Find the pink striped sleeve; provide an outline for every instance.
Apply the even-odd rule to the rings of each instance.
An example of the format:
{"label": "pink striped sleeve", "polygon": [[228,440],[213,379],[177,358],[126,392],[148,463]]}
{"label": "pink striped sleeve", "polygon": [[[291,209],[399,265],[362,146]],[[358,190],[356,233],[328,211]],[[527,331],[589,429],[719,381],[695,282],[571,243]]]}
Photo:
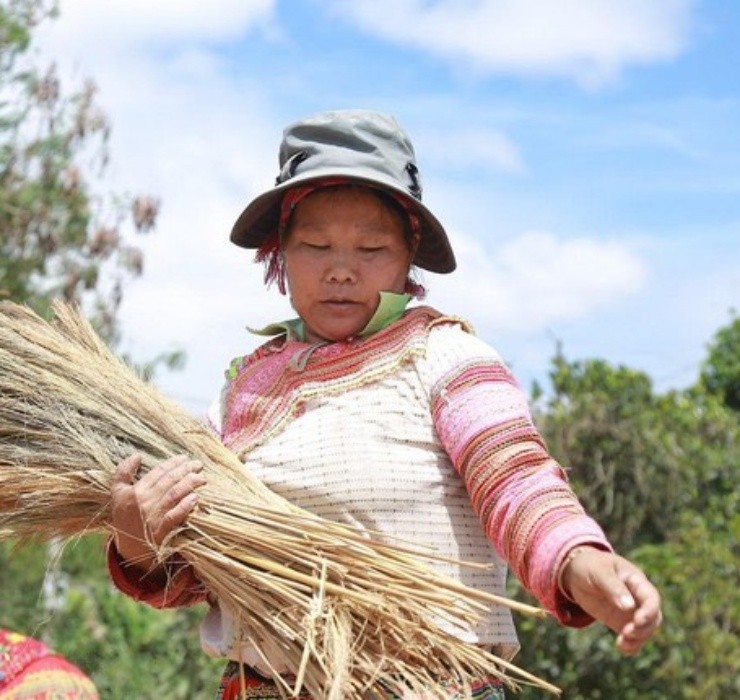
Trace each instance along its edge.
{"label": "pink striped sleeve", "polygon": [[590,544],[606,550],[612,550],[600,526],[587,515],[570,487],[564,470],[549,454],[530,417],[526,398],[505,366],[494,357],[470,358],[445,374],[433,387],[431,395],[434,424],[442,443],[467,487],[474,509],[479,516],[489,539],[523,585],[562,623],[572,626],[582,626],[592,621],[580,608],[567,600],[559,590],[557,581],[560,565],[570,549],[581,544]]}

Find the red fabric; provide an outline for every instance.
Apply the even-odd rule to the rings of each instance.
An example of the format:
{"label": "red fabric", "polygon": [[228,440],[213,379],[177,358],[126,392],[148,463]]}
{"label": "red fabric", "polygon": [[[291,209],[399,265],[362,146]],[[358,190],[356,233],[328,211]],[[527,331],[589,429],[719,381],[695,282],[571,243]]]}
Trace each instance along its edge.
{"label": "red fabric", "polygon": [[59,655],[55,654],[43,643],[30,637],[6,630],[0,629],[0,697],[4,700],[98,700],[98,694],[92,681],[77,667]]}
{"label": "red fabric", "polygon": [[[217,700],[281,700],[287,696],[278,687],[274,681],[265,677],[246,665],[242,666],[234,661],[230,661],[225,668],[217,695]],[[504,690],[502,681],[494,676],[472,682],[471,693],[462,694],[462,689],[452,683],[444,683],[443,686],[449,689],[449,700],[460,700],[464,697],[473,700],[504,700]],[[367,694],[377,700],[402,700],[401,696],[390,690],[377,688]],[[300,689],[299,694],[289,696],[294,700],[312,700],[306,689]],[[291,688],[295,685],[295,676],[285,676],[287,686]],[[427,697],[414,694],[414,698]]]}
{"label": "red fabric", "polygon": [[[281,236],[287,226],[293,211],[299,202],[314,191],[325,188],[352,184],[350,178],[339,177],[329,177],[303,186],[299,186],[289,189],[284,195],[282,200],[278,226],[278,232]],[[404,197],[388,188],[378,187],[395,200],[407,214],[413,233],[419,235],[420,231],[419,219]]]}
{"label": "red fabric", "polygon": [[155,608],[172,608],[188,606],[202,602],[206,600],[206,591],[202,584],[197,578],[192,567],[183,561],[172,560],[169,564],[169,578],[166,586],[162,587],[159,583],[147,579],[133,580],[129,575],[112,539],[108,542],[107,558],[109,573],[114,584],[121,592],[137,601],[145,603]]}

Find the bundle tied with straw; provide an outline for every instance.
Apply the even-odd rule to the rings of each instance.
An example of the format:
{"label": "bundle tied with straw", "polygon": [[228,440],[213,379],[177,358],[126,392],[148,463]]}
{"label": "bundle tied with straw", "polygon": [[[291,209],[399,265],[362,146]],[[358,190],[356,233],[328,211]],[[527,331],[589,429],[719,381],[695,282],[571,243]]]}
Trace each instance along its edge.
{"label": "bundle tied with straw", "polygon": [[317,699],[358,698],[384,687],[399,694],[424,691],[427,698],[444,698],[440,677],[467,686],[473,678],[496,675],[513,688],[527,682],[558,694],[558,689],[481,648],[463,642],[436,624],[442,619],[454,628],[473,622],[488,605],[504,605],[537,615],[542,611],[468,588],[434,571],[430,553],[417,552],[397,543],[388,543],[297,508],[265,487],[204,425],[143,381],[111,352],[76,308],[56,302],[50,323],[23,306],[4,301],[0,306],[0,539],[70,538],[92,531],[110,530],[110,487],[117,463],[134,452],[142,454],[144,472],[171,455],[187,454],[202,461],[207,480],[195,512],[156,551],[161,563],[176,554],[190,564],[208,591],[232,611],[243,637],[268,658],[277,649],[296,673],[296,687],[289,687],[274,673],[287,698],[303,685]]}

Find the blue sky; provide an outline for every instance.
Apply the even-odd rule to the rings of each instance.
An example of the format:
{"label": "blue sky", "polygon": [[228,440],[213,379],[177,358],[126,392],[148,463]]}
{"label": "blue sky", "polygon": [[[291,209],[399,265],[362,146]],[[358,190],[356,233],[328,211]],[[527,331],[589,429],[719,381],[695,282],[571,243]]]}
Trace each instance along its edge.
{"label": "blue sky", "polygon": [[142,359],[168,347],[182,347],[190,357],[185,371],[159,378],[164,391],[193,411],[202,412],[218,390],[227,361],[257,344],[243,329],[292,315],[287,301],[274,290],[266,292],[249,254],[228,244],[228,231],[244,204],[275,180],[279,138],[284,124],[313,112],[342,107],[369,107],[393,113],[411,135],[420,164],[426,202],[446,226],[458,256],[458,271],[448,276],[425,274],[429,304],[469,319],[479,334],[503,353],[524,386],[545,377],[558,338],[569,358],[599,357],[648,372],[660,390],[693,382],[710,336],[740,303],[740,2],[676,0],[224,0],[157,0],[61,0],[61,18],[40,33],[41,51],[57,59],[70,87],[87,75],[95,79],[113,127],[111,169],[101,188],[151,192],[162,199],[158,231],[144,242],[146,273],[128,289],[123,309],[125,348]]}

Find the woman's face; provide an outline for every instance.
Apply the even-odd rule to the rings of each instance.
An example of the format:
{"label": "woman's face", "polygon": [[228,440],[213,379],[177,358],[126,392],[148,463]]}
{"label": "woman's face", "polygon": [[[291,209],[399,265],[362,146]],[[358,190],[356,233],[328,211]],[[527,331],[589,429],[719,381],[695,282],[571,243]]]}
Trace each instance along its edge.
{"label": "woman's face", "polygon": [[403,292],[413,254],[405,240],[403,223],[398,213],[388,207],[368,189],[353,187],[338,187],[315,191],[299,202],[295,208],[283,247],[286,275],[293,307],[305,323],[308,342],[344,340],[358,334],[367,324],[378,307],[381,291]]}

